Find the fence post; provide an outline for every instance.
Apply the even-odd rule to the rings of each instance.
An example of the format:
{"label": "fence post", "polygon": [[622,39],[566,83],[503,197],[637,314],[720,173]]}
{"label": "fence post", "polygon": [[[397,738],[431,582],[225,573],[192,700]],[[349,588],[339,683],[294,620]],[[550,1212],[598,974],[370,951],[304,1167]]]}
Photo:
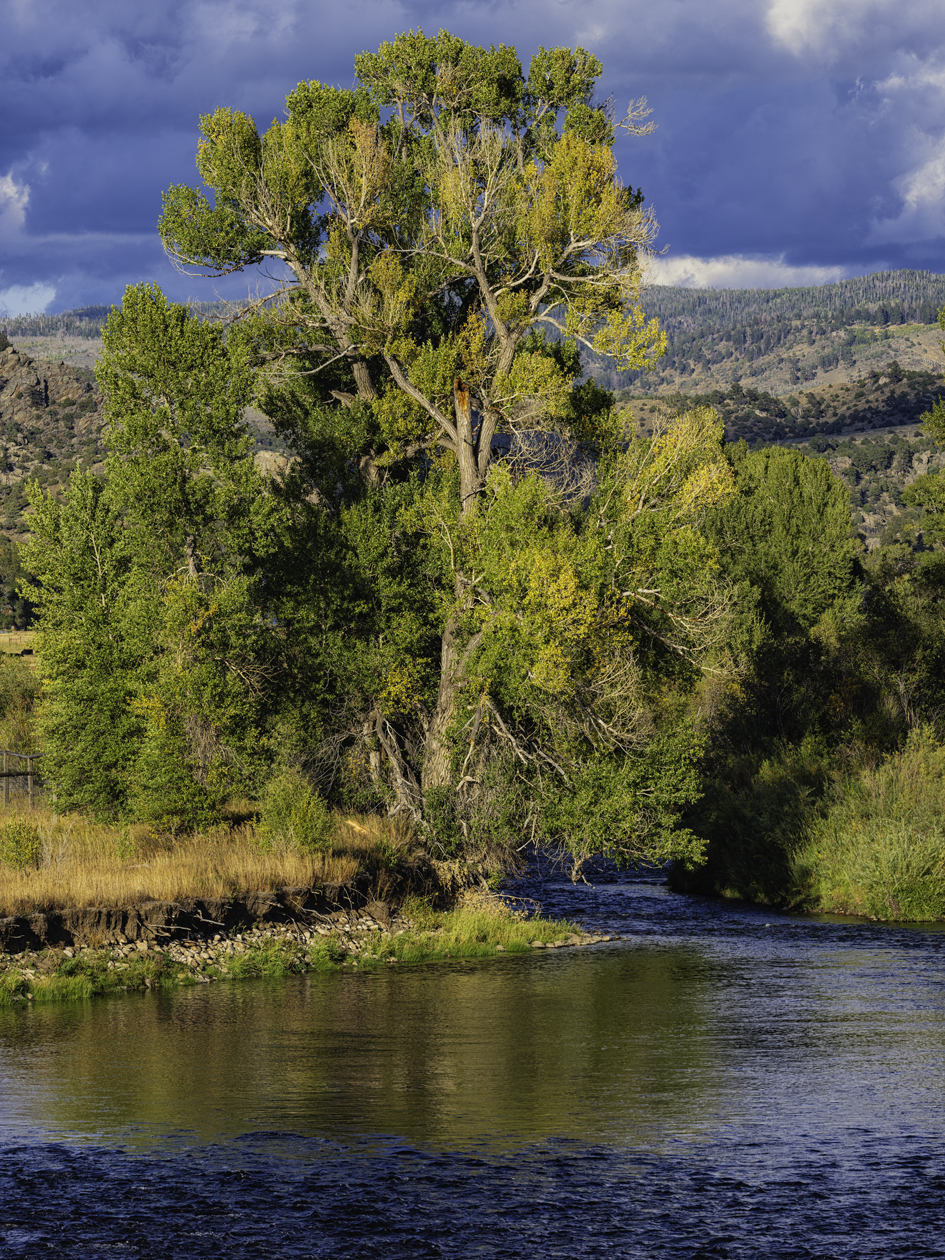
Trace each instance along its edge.
{"label": "fence post", "polygon": [[6,808],[9,803],[8,752],[4,749],[3,754],[3,803]]}
{"label": "fence post", "polygon": [[28,795],[29,805],[29,809],[32,810],[34,806],[33,795],[33,779],[32,756],[27,756]]}

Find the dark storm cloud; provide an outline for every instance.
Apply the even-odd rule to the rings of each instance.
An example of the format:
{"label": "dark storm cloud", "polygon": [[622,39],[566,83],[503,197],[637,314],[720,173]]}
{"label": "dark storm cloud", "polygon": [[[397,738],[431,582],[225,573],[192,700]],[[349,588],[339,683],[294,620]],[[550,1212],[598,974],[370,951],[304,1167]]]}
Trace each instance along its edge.
{"label": "dark storm cloud", "polygon": [[[83,302],[118,300],[126,282],[156,279],[175,297],[194,296],[208,283],[178,276],[164,259],[154,233],[163,188],[193,179],[197,117],[222,104],[248,110],[263,127],[282,110],[286,92],[303,77],[350,85],[354,53],[413,25],[432,33],[442,25],[475,42],[514,43],[525,61],[540,44],[581,44],[598,54],[605,66],[604,90],[622,107],[630,97],[648,95],[660,128],[653,137],[621,140],[618,151],[624,176],[655,202],[668,252],[654,274],[716,283],[808,281],[882,266],[913,265],[945,270],[945,7],[937,0],[720,0],[561,2],[418,4],[384,2],[338,5],[292,0],[203,3],[192,0],[7,0],[0,68],[0,306],[22,304],[24,287],[57,309]],[[227,282],[226,290],[245,289],[246,278]]]}

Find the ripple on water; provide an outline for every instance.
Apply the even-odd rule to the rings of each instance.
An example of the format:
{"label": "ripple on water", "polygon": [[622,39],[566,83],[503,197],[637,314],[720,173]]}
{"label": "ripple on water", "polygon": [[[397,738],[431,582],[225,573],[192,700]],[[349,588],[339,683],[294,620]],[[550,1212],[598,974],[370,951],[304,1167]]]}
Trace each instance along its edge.
{"label": "ripple on water", "polygon": [[382,1137],[341,1150],[334,1144],[270,1134],[267,1140],[143,1157],[106,1149],[75,1150],[53,1144],[6,1149],[0,1179],[4,1201],[0,1255],[123,1256],[387,1258],[420,1256],[645,1257],[931,1257],[945,1254],[940,1240],[945,1161],[930,1149],[878,1150],[859,1163],[817,1155],[804,1161],[781,1160],[735,1170],[720,1152],[679,1151],[675,1158],[562,1142],[526,1149],[513,1155],[429,1153]]}

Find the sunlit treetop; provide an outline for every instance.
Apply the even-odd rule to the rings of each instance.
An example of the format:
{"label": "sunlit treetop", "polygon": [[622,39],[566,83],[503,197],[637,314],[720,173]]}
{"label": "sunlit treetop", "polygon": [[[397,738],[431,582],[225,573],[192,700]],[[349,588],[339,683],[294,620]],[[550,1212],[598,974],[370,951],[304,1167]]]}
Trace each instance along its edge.
{"label": "sunlit treetop", "polygon": [[197,162],[205,187],[176,186],[166,194],[160,228],[166,249],[180,268],[223,275],[274,259],[281,268],[277,297],[248,303],[239,318],[270,376],[299,370],[336,379],[342,368],[350,383],[330,391],[341,404],[372,407],[383,449],[375,454],[393,461],[434,445],[453,451],[459,461],[462,501],[473,508],[487,470],[496,428],[560,420],[573,379],[555,358],[523,339],[541,331],[610,357],[620,369],[640,368],[664,351],[665,338],[640,310],[641,265],[657,229],[638,192],[621,184],[611,146],[615,126],[646,134],[644,102],[633,103],[620,121],[593,94],[602,66],[584,49],[539,49],[526,76],[513,48],[479,48],[443,31],[430,39],[417,30],[356,57],[357,86],[350,91],[302,82],[287,96],[286,116],[261,135],[248,115],[222,107],[202,120]]}

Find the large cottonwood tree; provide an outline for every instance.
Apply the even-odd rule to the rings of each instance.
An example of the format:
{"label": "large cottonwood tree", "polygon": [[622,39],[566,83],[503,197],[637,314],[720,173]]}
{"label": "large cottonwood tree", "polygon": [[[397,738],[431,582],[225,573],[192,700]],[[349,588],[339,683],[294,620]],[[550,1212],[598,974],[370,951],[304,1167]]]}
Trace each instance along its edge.
{"label": "large cottonwood tree", "polygon": [[[400,739],[378,701],[370,719],[391,764],[398,805],[419,812],[435,797],[455,801],[476,782],[470,755],[457,756],[457,743],[488,729],[500,734],[521,765],[575,789],[589,761],[603,757],[618,778],[647,741],[643,679],[666,681],[679,661],[694,662],[716,637],[721,603],[712,580],[711,552],[698,541],[698,517],[728,492],[719,427],[705,414],[628,451],[620,424],[575,372],[580,348],[608,356],[621,368],[642,368],[664,351],[665,338],[639,305],[643,266],[657,229],[638,192],[621,184],[612,147],[616,128],[648,132],[642,101],[618,119],[592,95],[602,66],[583,49],[541,49],[525,73],[513,48],[478,48],[442,31],[435,39],[413,31],[356,58],[357,87],[349,91],[303,82],[286,99],[286,116],[261,135],[249,116],[223,107],[202,119],[197,164],[205,187],[176,186],[166,194],[160,229],[168,253],[185,271],[219,276],[269,262],[280,287],[236,312],[231,335],[251,345],[266,400],[300,450],[305,444],[304,392],[332,405],[359,439],[347,449],[368,495],[409,477],[421,488],[397,531],[437,539],[449,579],[435,599],[441,626],[436,694],[413,704],[423,730],[420,742]],[[496,467],[516,435],[536,428],[551,432],[563,451],[583,442],[608,463],[597,504],[586,514],[534,478],[530,488]],[[626,830],[659,795],[637,768],[636,804],[614,826]],[[313,496],[329,510],[342,476],[337,459]],[[564,730],[570,742],[553,756],[546,745]],[[511,540],[519,553],[500,560]]]}

